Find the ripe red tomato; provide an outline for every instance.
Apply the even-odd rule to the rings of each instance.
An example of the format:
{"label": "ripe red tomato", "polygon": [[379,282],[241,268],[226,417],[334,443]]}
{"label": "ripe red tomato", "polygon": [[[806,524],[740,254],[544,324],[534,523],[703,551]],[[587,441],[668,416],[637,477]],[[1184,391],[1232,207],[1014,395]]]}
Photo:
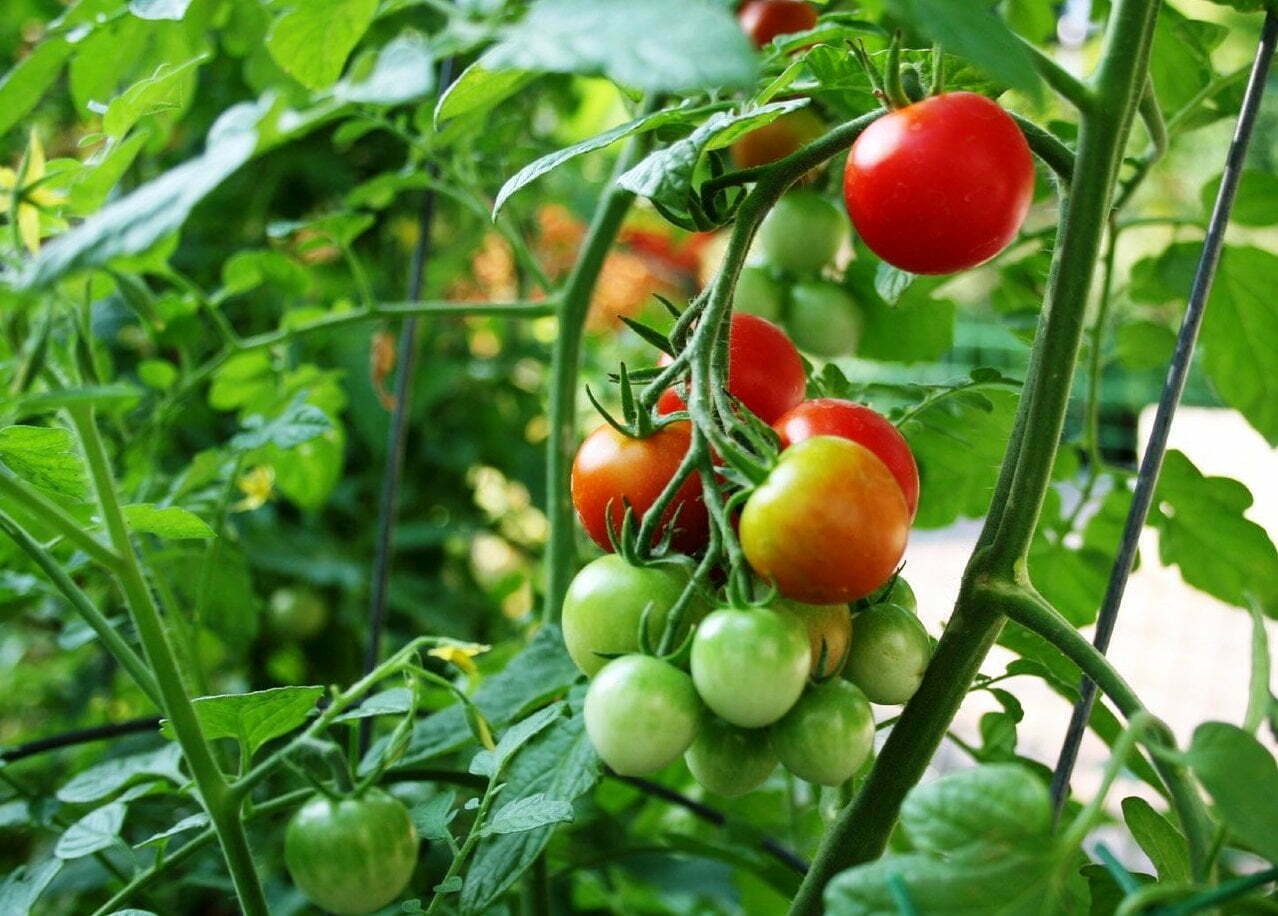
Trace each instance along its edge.
{"label": "ripe red tomato", "polygon": [[[806,378],[799,352],[784,331],[772,322],[754,315],[733,313],[729,344],[728,389],[748,409],[766,422],[771,423],[802,400],[806,389]],[[659,413],[666,414],[686,409],[686,404],[674,389],[664,391],[658,402]],[[663,355],[661,365],[669,365],[671,358]]]}
{"label": "ripe red tomato", "polygon": [[846,439],[830,436],[816,436],[784,449],[775,468],[747,500],[739,522],[740,541],[747,560],[760,576],[774,581],[784,596],[809,604],[834,604],[858,599],[876,591],[890,579],[902,559],[908,535],[909,511],[901,489],[886,465],[865,446]]}
{"label": "ripe red tomato", "polygon": [[770,43],[776,36],[812,29],[817,23],[817,13],[809,4],[800,0],[751,0],[742,6],[738,14],[738,19],[743,29],[758,48]]}
{"label": "ripe red tomato", "polygon": [[[643,439],[628,437],[605,423],[590,434],[578,449],[571,473],[571,494],[579,519],[589,535],[603,549],[610,550],[607,518],[611,516],[614,528],[620,529],[627,500],[640,517],[656,500],[677,469],[691,443],[691,424],[683,421],[670,424]],[[663,515],[663,527],[678,512],[674,545],[680,552],[691,553],[705,546],[708,535],[708,516],[702,499],[700,479],[694,474],[685,481]]]}
{"label": "ripe red tomato", "polygon": [[967,91],[934,96],[886,115],[868,127],[852,146],[845,167],[844,192],[849,215],[862,240],[883,260],[903,270],[924,274],[945,274],[974,267],[999,253],[1014,238],[1026,215],[1033,193],[1034,171],[1029,148],[1014,120],[990,99]]}
{"label": "ripe red tomato", "polygon": [[869,407],[844,399],[823,398],[804,401],[772,424],[784,447],[820,435],[836,436],[857,442],[870,450],[884,463],[897,481],[905,497],[911,522],[916,514],[919,495],[919,477],[916,462],[906,441],[892,423]]}

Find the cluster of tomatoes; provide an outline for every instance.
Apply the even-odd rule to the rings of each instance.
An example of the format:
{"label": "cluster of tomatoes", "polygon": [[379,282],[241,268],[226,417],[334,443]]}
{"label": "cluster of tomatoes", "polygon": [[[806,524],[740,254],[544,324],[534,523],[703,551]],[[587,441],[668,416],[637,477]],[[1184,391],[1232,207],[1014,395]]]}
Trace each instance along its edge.
{"label": "cluster of tomatoes", "polygon": [[[891,423],[866,406],[839,399],[804,400],[806,380],[799,351],[779,327],[753,314],[734,313],[729,334],[728,391],[741,406],[772,426],[781,450],[772,469],[747,497],[736,521],[741,553],[770,597],[754,603],[694,591],[673,643],[685,647],[663,658],[641,650],[656,644],[691,578],[694,556],[706,549],[711,524],[696,475],[683,484],[661,517],[671,536],[672,553],[642,563],[612,552],[588,564],[571,582],[562,611],[565,642],[574,662],[592,679],[585,705],[586,728],[599,755],[617,772],[631,776],[652,773],[684,754],[694,776],[711,792],[739,795],[758,786],[780,762],[802,779],[831,786],[851,778],[872,751],[874,726],[870,703],[904,703],[918,685],[930,654],[930,640],[916,616],[910,588],[897,574],[918,500],[920,479],[908,445]],[[612,549],[609,531],[621,527],[626,505],[640,517],[657,501],[690,447],[690,421],[676,418],[640,439],[603,424],[582,443],[573,466],[572,495],[581,524],[603,549]],[[682,394],[672,387],[658,401],[658,414],[686,410]]]}

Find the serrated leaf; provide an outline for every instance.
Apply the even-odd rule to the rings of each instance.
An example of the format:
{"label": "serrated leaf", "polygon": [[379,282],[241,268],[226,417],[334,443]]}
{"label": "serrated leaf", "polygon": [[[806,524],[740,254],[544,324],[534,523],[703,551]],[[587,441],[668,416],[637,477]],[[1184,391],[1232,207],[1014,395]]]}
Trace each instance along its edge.
{"label": "serrated leaf", "polygon": [[[266,742],[288,733],[304,723],[324,690],[318,686],[289,686],[247,693],[200,697],[193,701],[206,739],[234,738],[252,755]],[[174,736],[170,721],[164,720],[161,725],[161,732],[172,740]]]}
{"label": "serrated leaf", "polygon": [[505,805],[480,829],[479,836],[484,837],[519,833],[559,823],[568,822],[573,819],[573,808],[570,802],[554,798],[549,798],[543,793],[535,793]]}
{"label": "serrated leaf", "polygon": [[901,0],[900,9],[915,27],[947,49],[971,61],[1011,87],[1036,95],[1041,92],[1041,82],[1030,53],[996,14],[983,4],[954,3],[949,0]]}
{"label": "serrated leaf", "polygon": [[[1259,169],[1247,169],[1242,172],[1233,206],[1229,215],[1230,220],[1239,225],[1254,227],[1278,225],[1278,208],[1274,203],[1278,198],[1278,175]],[[1221,183],[1221,176],[1217,175],[1203,185],[1200,195],[1204,216],[1212,212]]]}
{"label": "serrated leaf", "polygon": [[879,270],[874,259],[858,258],[849,265],[843,282],[862,310],[864,324],[856,355],[862,358],[907,363],[937,360],[953,346],[956,305],[952,300],[935,298],[930,294],[941,284],[936,277],[917,277],[899,290],[895,304],[890,304],[881,297],[877,289]]}
{"label": "serrated leaf", "polygon": [[1211,796],[1224,823],[1235,836],[1269,861],[1278,862],[1278,806],[1274,802],[1278,797],[1278,765],[1271,753],[1252,736],[1237,726],[1219,722],[1208,722],[1196,727],[1187,755],[1190,767]]}
{"label": "serrated leaf", "polygon": [[136,844],[134,848],[140,848],[163,843],[175,836],[193,829],[201,829],[209,825],[209,817],[203,812],[198,812],[184,818],[168,829],[152,835]]}
{"label": "serrated leaf", "polygon": [[338,79],[348,56],[371,23],[377,7],[377,0],[299,0],[274,22],[266,38],[266,48],[279,67],[305,87],[314,90],[328,88]]}
{"label": "serrated leaf", "polygon": [[89,496],[87,472],[70,430],[59,427],[44,427],[16,425],[0,429],[0,460],[20,477],[45,491],[80,500]]}
{"label": "serrated leaf", "polygon": [[217,536],[210,526],[196,515],[188,510],[176,506],[161,507],[150,504],[133,504],[123,507],[123,513],[130,529],[136,532],[148,533],[165,539],[211,539]]}
{"label": "serrated leaf", "polygon": [[607,147],[618,141],[639,133],[653,130],[671,123],[678,123],[687,116],[682,108],[663,110],[632,120],[540,158],[526,166],[505,182],[496,197],[492,210],[494,217],[512,195],[541,176],[570,160],[584,154]]}
{"label": "serrated leaf", "polygon": [[1188,882],[1192,880],[1187,843],[1184,837],[1165,816],[1156,811],[1146,800],[1137,796],[1123,798],[1122,807],[1124,819],[1133,836],[1154,865],[1161,881],[1169,883]]}
{"label": "serrated leaf", "polygon": [[381,691],[369,697],[357,707],[343,712],[333,719],[335,723],[379,716],[403,714],[413,709],[413,693],[409,688],[396,687]]}
{"label": "serrated leaf", "polygon": [[1123,324],[1116,331],[1115,357],[1125,367],[1136,370],[1146,370],[1166,366],[1170,361],[1176,344],[1176,334],[1167,325],[1153,321],[1138,320]]}
{"label": "serrated leaf", "polygon": [[434,122],[437,128],[445,122],[466,115],[476,115],[492,108],[536,79],[538,74],[524,71],[494,70],[484,67],[480,61],[465,68],[439,98],[434,113]]}
{"label": "serrated leaf", "polygon": [[190,84],[194,81],[197,68],[210,56],[206,53],[175,65],[161,63],[152,75],[134,84],[127,90],[112,100],[102,116],[102,130],[109,137],[118,139],[123,137],[141,118],[160,108],[176,106],[189,89]]}
{"label": "serrated leaf", "polygon": [[27,916],[40,896],[53,880],[61,869],[64,862],[56,857],[35,865],[22,864],[13,869],[0,884],[0,912],[17,916]]}
{"label": "serrated leaf", "polygon": [[686,137],[651,153],[619,178],[618,185],[636,194],[676,209],[682,209],[690,191],[696,166],[705,150],[729,145],[733,140],[807,104],[806,98],[773,103],[743,112],[716,112]]}
{"label": "serrated leaf", "polygon": [[453,806],[457,794],[450,790],[413,807],[410,811],[410,815],[422,839],[428,841],[445,839],[449,834],[448,826],[456,816]]}
{"label": "serrated leaf", "polygon": [[126,813],[126,805],[121,802],[115,802],[89,812],[71,825],[59,838],[54,849],[54,855],[63,860],[72,860],[84,857],[107,848],[120,841],[119,835]]}
{"label": "serrated leaf", "polygon": [[41,42],[24,58],[12,66],[0,81],[0,135],[5,134],[33,109],[48,88],[58,77],[66,60],[71,55],[74,45],[58,36]]}
{"label": "serrated leaf", "polygon": [[426,37],[416,29],[405,29],[400,35],[388,43],[378,52],[370,71],[358,79],[347,77],[333,87],[333,96],[341,101],[383,105],[398,105],[426,96],[434,89],[435,81],[433,58]]}
{"label": "serrated leaf", "polygon": [[179,768],[181,753],[177,745],[167,745],[154,751],[106,760],[77,774],[58,790],[56,795],[59,800],[69,804],[89,804],[103,799],[131,785],[165,779],[176,786],[184,785],[186,778]]}
{"label": "serrated leaf", "polygon": [[229,445],[234,451],[247,451],[271,444],[278,448],[287,450],[320,437],[335,427],[333,422],[321,408],[305,402],[305,394],[298,396],[287,409],[277,416],[268,420],[260,415],[251,416],[244,421],[244,430],[231,439]]}
{"label": "serrated leaf", "polygon": [[756,77],[757,61],[741,28],[723,5],[705,0],[631,0],[623,4],[601,4],[592,0],[536,0],[523,19],[501,31],[498,42],[484,53],[479,62],[486,70],[566,73],[606,76],[620,85],[650,92],[686,92],[699,89],[752,88]]}
{"label": "serrated leaf", "polygon": [[895,305],[899,299],[914,279],[915,275],[895,267],[885,262],[880,262],[875,272],[874,285],[876,291],[882,300],[890,305]]}
{"label": "serrated leaf", "polygon": [[1013,764],[990,764],[956,772],[911,790],[901,808],[901,825],[915,848],[921,851],[956,858],[988,857],[999,852],[1008,853],[1041,843],[1052,829],[1052,808],[1046,786],[1023,767]]}

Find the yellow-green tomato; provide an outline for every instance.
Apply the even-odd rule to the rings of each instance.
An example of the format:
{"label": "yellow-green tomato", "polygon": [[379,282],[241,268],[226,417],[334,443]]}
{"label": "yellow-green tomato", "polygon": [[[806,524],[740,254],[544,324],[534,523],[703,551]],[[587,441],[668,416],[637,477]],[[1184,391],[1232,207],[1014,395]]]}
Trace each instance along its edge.
{"label": "yellow-green tomato", "polygon": [[736,311],[755,315],[773,321],[780,321],[784,302],[784,291],[781,285],[767,268],[762,266],[747,266],[741,270],[734,295],[733,304]]}
{"label": "yellow-green tomato", "polygon": [[419,839],[413,820],[404,804],[385,792],[374,788],[352,798],[332,799],[318,794],[301,807],[290,820],[284,837],[284,858],[291,879],[307,898],[323,909],[336,914],[365,914],[386,906],[401,894],[412,876],[417,860]]}
{"label": "yellow-green tomato", "polygon": [[787,599],[778,599],[776,604],[799,617],[807,628],[811,650],[811,675],[819,679],[842,671],[852,636],[852,619],[848,606],[844,604],[824,605],[805,604]]}
{"label": "yellow-green tomato", "polygon": [[772,266],[795,274],[806,274],[818,271],[833,259],[848,232],[848,219],[834,202],[814,191],[798,190],[786,194],[780,199],[760,225],[758,236],[763,255]]}
{"label": "yellow-green tomato", "polygon": [[587,733],[599,757],[618,774],[636,776],[653,773],[671,763],[687,750],[696,735],[703,711],[690,677],[669,663],[649,656],[627,655],[611,661],[602,668],[590,683],[584,705],[584,716]]}
{"label": "yellow-green tomato", "polygon": [[913,614],[917,614],[918,605],[916,596],[908,582],[902,576],[897,576],[885,595],[877,603],[898,605]]}
{"label": "yellow-green tomato", "polygon": [[[688,583],[690,576],[684,568],[669,564],[639,567],[633,566],[617,554],[609,554],[592,561],[573,578],[565,597],[562,612],[562,626],[566,647],[575,664],[590,677],[604,666],[609,659],[597,653],[613,656],[639,651],[639,629],[645,607],[651,606],[648,623],[648,635],[654,647],[660,639],[668,614]],[[700,596],[695,596],[685,610],[679,634],[680,640],[709,609]]]}
{"label": "yellow-green tomato", "polygon": [[738,796],[752,791],[763,783],[776,767],[777,757],[771,746],[766,729],[744,729],[713,716],[706,716],[700,731],[685,755],[685,760],[696,781],[710,792],[726,796]]}
{"label": "yellow-green tomato", "polygon": [[859,613],[854,620],[854,634],[843,675],[858,686],[872,702],[880,704],[902,704],[908,701],[920,684],[931,655],[931,644],[924,626],[916,616],[900,606],[889,604],[877,604]]}
{"label": "yellow-green tomato", "polygon": [[786,327],[795,343],[801,350],[823,357],[831,357],[854,354],[858,346],[864,323],[863,311],[853,297],[839,285],[825,280],[815,280],[796,283],[790,291],[791,301]]}
{"label": "yellow-green tomato", "polygon": [[774,722],[786,713],[802,693],[812,665],[807,628],[797,616],[787,611],[761,607],[742,609],[731,608],[714,611],[701,622],[693,639],[690,670],[698,693],[712,711],[729,722],[744,728],[758,728]]}
{"label": "yellow-green tomato", "polygon": [[854,775],[873,749],[875,726],[870,702],[857,687],[838,677],[809,687],[790,712],[771,728],[772,746],[783,765],[796,776],[812,783],[831,786],[840,785]]}
{"label": "yellow-green tomato", "polygon": [[270,619],[272,628],[277,632],[292,639],[305,640],[317,635],[326,625],[328,617],[328,607],[323,597],[312,589],[296,587],[277,589],[270,597]]}

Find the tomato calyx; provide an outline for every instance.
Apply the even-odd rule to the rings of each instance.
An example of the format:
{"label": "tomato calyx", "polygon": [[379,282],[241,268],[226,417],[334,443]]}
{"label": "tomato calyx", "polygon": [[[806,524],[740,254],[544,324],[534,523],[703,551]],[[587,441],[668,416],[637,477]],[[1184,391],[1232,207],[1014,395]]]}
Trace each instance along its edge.
{"label": "tomato calyx", "polygon": [[945,74],[943,50],[939,44],[934,45],[932,51],[932,72],[929,86],[924,90],[918,71],[910,64],[902,64],[901,53],[902,32],[896,29],[888,47],[884,69],[881,73],[873,62],[863,40],[848,43],[850,47],[869,79],[873,92],[888,112],[895,111],[916,103],[927,97],[938,95],[944,91]]}

